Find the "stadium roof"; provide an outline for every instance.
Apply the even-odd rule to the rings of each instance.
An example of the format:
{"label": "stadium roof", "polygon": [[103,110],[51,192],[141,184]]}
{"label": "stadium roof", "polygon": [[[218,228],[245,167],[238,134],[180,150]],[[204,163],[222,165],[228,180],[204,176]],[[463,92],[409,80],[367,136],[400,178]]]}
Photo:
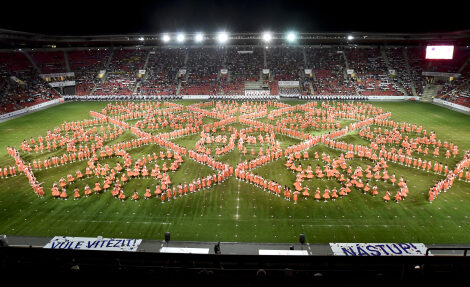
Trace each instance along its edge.
{"label": "stadium roof", "polygon": [[[329,44],[333,43],[340,44],[344,37],[352,33],[356,43],[368,44],[373,43],[416,43],[422,41],[459,41],[458,44],[467,45],[466,41],[469,37],[470,24],[467,20],[467,11],[461,3],[432,5],[424,3],[417,5],[409,1],[395,1],[384,3],[373,1],[316,1],[286,0],[200,0],[196,1],[190,0],[144,0],[136,2],[96,1],[87,0],[67,2],[50,0],[45,3],[38,1],[24,3],[20,1],[8,1],[2,4],[3,13],[0,22],[0,43],[0,48],[31,47],[41,47],[45,45],[68,46],[88,46],[157,45],[158,41],[152,40],[165,32],[170,33],[184,32],[188,35],[199,31],[211,36],[222,30],[229,31],[236,44],[258,44],[263,31],[272,31],[274,38],[288,31],[296,31],[300,39],[299,44],[322,43]],[[144,43],[138,43],[140,37],[144,37]],[[279,43],[274,39],[273,44]]]}
{"label": "stadium roof", "polygon": [[[153,46],[172,45],[182,46],[195,45],[194,40],[196,33],[189,33],[185,35],[186,43],[178,43],[174,40],[167,43],[162,42],[162,36],[164,33],[148,34],[127,34],[105,35],[69,36],[53,35],[49,35],[0,29],[0,48],[6,49],[27,48],[48,48],[97,47]],[[296,33],[296,44],[301,45],[380,45],[384,44],[391,45],[423,45],[431,43],[447,43],[464,46],[470,45],[470,30],[462,31],[438,33],[373,33],[361,32],[339,33],[328,32],[326,33]],[[263,38],[263,33],[230,33],[230,45],[264,45]],[[273,32],[269,45],[279,45],[288,44],[286,37],[287,33],[279,33]],[[204,45],[217,45],[217,33],[204,33]],[[177,32],[165,33],[175,40]]]}

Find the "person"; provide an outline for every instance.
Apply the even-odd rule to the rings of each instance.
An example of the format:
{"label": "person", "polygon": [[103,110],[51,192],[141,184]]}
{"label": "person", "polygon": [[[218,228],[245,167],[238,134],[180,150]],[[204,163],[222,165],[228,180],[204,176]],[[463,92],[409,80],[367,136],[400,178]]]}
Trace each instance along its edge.
{"label": "person", "polygon": [[215,243],[214,249],[214,253],[217,254],[221,254],[220,245],[220,240],[216,245]]}
{"label": "person", "polygon": [[387,191],[385,197],[384,195],[383,199],[387,204],[390,200],[390,193],[391,192]]}

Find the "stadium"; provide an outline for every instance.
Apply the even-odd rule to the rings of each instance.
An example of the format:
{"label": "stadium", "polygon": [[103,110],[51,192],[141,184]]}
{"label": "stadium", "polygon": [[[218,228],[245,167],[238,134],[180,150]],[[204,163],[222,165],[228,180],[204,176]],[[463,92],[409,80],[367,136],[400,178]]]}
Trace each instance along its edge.
{"label": "stadium", "polygon": [[402,33],[352,32],[231,32],[225,29],[215,32],[171,32],[76,36],[56,35],[1,29],[0,34],[0,200],[1,268],[6,271],[55,269],[70,274],[88,275],[100,272],[167,275],[168,280],[234,281],[255,280],[259,283],[296,282],[306,280],[342,280],[336,276],[353,274],[359,279],[399,279],[462,278],[468,270],[470,179],[470,32]]}

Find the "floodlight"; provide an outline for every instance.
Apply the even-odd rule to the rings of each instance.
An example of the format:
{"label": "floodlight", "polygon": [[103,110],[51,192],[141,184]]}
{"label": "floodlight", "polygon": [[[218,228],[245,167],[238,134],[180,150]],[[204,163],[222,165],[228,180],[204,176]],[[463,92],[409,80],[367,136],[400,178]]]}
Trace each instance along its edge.
{"label": "floodlight", "polygon": [[219,43],[224,43],[228,41],[228,33],[226,32],[222,32],[218,33],[217,39]]}
{"label": "floodlight", "polygon": [[272,34],[269,32],[264,32],[262,36],[263,40],[266,42],[270,42],[272,39]]}
{"label": "floodlight", "polygon": [[296,34],[294,32],[290,32],[287,34],[287,38],[288,42],[294,42],[296,39]]}
{"label": "floodlight", "polygon": [[144,41],[144,37],[139,37],[138,40],[140,41]]}
{"label": "floodlight", "polygon": [[176,41],[180,43],[184,42],[185,38],[185,35],[183,33],[179,33],[177,36],[176,40],[178,40]]}
{"label": "floodlight", "polygon": [[163,42],[169,42],[170,40],[170,36],[168,34],[164,34],[162,37]]}
{"label": "floodlight", "polygon": [[197,33],[195,36],[195,42],[199,42],[198,43],[203,41],[204,37],[203,33]]}
{"label": "floodlight", "polygon": [[350,35],[348,35],[347,38],[347,40],[353,40],[354,38],[354,36]]}

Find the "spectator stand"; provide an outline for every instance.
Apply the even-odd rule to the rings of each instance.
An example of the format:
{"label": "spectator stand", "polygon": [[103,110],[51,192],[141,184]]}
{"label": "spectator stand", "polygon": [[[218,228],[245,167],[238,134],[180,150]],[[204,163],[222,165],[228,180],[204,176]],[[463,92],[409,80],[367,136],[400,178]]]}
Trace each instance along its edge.
{"label": "spectator stand", "polygon": [[181,83],[180,95],[216,95],[218,92],[218,83],[219,73],[223,66],[226,50],[222,47],[217,47],[213,48],[207,47],[203,47],[199,48],[193,48],[188,50],[188,59],[186,63],[187,78]]}
{"label": "spectator stand", "polygon": [[306,56],[309,69],[312,69],[312,83],[315,96],[316,95],[348,95],[355,94],[355,88],[352,79],[345,75],[346,64],[340,48],[336,47],[324,46],[326,47],[306,47]]}
{"label": "spectator stand", "polygon": [[98,76],[101,71],[106,69],[106,63],[111,54],[110,49],[104,48],[97,48],[93,49],[85,49],[69,51],[67,53],[71,70],[71,71],[75,73],[75,81],[76,95],[83,96],[90,95],[94,87],[100,83]]}
{"label": "spectator stand", "polygon": [[121,49],[114,51],[113,57],[111,62],[107,68],[105,79],[101,85],[95,91],[95,95],[129,95],[133,94],[137,79],[137,74],[139,69],[143,68],[144,63],[147,51],[143,49]]}
{"label": "spectator stand", "polygon": [[59,94],[52,89],[38,74],[36,70],[24,53],[17,51],[8,51],[6,52],[0,52],[0,103],[1,105],[0,114],[7,114],[40,104],[54,99],[59,98]]}
{"label": "spectator stand", "polygon": [[136,91],[136,95],[165,96],[169,96],[176,95],[178,84],[178,75],[181,69],[183,69],[187,50],[186,48],[160,47],[150,51],[149,59],[147,64],[145,76],[142,81],[140,86]]}
{"label": "spectator stand", "polygon": [[389,79],[389,71],[381,55],[380,50],[376,47],[358,48],[352,47],[344,51],[349,62],[349,68],[352,73],[348,72],[354,80],[359,94],[365,96],[404,96]]}

